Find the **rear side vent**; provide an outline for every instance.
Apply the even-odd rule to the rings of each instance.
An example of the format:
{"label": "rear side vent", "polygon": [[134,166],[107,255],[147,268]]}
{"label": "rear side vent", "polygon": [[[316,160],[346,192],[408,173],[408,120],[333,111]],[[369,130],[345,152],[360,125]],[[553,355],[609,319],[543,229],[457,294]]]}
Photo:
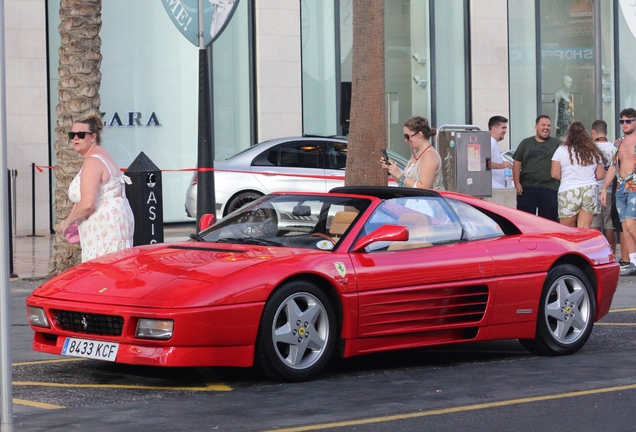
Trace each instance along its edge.
{"label": "rear side vent", "polygon": [[464,324],[473,327],[483,319],[487,306],[489,295],[487,285],[454,287],[405,289],[400,291],[385,291],[362,296],[360,308],[360,327],[362,336],[377,336],[400,333],[409,333],[433,330],[443,326]]}

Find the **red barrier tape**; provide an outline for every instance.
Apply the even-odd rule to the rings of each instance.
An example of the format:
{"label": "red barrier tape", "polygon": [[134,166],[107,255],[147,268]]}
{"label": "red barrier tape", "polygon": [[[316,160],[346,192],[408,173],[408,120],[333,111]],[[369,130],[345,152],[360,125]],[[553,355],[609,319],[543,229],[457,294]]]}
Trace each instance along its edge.
{"label": "red barrier tape", "polygon": [[[280,173],[268,172],[233,170],[221,170],[213,168],[187,168],[185,169],[175,169],[159,170],[162,172],[196,172],[213,171],[233,173],[239,173],[256,175],[273,176],[298,177],[301,178],[324,179],[339,180],[345,180],[345,175],[339,176],[308,175],[302,174]],[[36,169],[42,173],[44,169],[53,169],[53,166],[45,166],[35,165]],[[123,172],[127,170],[123,168],[119,169]]]}

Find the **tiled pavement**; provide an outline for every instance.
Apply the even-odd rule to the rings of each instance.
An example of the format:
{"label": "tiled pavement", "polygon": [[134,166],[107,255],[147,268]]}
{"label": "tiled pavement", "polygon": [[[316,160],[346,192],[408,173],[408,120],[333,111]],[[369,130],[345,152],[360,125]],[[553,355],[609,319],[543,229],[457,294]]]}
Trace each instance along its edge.
{"label": "tiled pavement", "polygon": [[[23,235],[17,235],[12,237],[13,245],[13,268],[12,279],[19,278],[19,279],[42,278],[48,276],[49,272],[49,261],[53,251],[54,235],[48,235],[34,237]],[[171,242],[184,240],[188,239],[190,233],[194,233],[196,229],[194,223],[188,224],[168,225],[164,227],[164,242]]]}

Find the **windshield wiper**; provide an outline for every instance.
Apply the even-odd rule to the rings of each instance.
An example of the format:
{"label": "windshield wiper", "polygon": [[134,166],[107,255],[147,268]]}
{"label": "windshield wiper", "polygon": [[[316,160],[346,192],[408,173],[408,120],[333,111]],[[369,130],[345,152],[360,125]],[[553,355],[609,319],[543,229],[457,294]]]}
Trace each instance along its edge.
{"label": "windshield wiper", "polygon": [[206,241],[205,238],[198,233],[191,233],[189,236],[189,238],[195,240],[199,242],[203,242]]}
{"label": "windshield wiper", "polygon": [[250,244],[268,246],[283,246],[283,244],[278,242],[273,241],[254,238],[222,238],[215,241],[221,243],[231,243]]}

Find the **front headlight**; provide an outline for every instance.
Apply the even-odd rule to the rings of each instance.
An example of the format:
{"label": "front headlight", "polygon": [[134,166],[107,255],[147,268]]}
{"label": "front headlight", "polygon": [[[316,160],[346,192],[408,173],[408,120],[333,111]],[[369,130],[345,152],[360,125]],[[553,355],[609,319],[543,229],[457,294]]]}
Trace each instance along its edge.
{"label": "front headlight", "polygon": [[152,339],[162,339],[164,340],[172,338],[174,324],[173,320],[139,319],[135,335],[139,338]]}
{"label": "front headlight", "polygon": [[30,324],[34,326],[50,328],[44,309],[37,307],[27,306],[27,313]]}

